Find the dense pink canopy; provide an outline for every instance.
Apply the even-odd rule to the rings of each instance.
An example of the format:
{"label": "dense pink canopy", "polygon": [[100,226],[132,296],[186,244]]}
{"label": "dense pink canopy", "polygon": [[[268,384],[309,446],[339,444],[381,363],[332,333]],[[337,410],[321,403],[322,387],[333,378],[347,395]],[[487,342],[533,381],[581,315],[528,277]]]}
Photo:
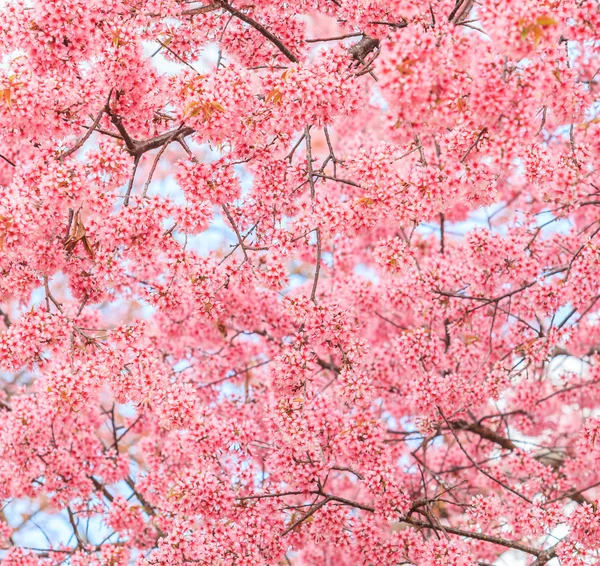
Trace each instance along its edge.
{"label": "dense pink canopy", "polygon": [[0,424],[0,557],[6,566],[68,565],[337,566],[475,566],[495,563],[586,565],[600,562],[600,195],[600,3],[596,0],[234,0],[7,0],[0,8]]}

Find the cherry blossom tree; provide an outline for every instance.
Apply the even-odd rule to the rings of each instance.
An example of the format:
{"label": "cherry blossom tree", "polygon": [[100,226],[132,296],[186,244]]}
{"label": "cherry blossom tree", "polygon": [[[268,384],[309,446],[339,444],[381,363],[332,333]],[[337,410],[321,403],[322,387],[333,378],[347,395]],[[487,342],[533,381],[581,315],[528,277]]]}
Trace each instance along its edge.
{"label": "cherry blossom tree", "polygon": [[600,3],[596,0],[234,0],[7,0],[0,8],[0,394],[0,556],[5,566],[64,565],[349,566],[485,566],[509,556],[526,564],[592,565],[600,562],[600,115]]}

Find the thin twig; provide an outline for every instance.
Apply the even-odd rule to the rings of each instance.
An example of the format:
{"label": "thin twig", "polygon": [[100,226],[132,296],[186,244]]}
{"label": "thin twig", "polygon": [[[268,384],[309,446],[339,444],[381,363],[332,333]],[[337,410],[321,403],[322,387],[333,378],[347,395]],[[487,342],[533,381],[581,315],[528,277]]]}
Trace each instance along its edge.
{"label": "thin twig", "polygon": [[135,178],[136,172],[142,155],[136,155],[134,159],[134,166],[130,181],[124,198],[124,206],[128,206]]}
{"label": "thin twig", "polygon": [[222,208],[226,215],[236,235],[239,244],[242,250],[244,255],[245,261],[249,259],[247,253],[245,244],[237,226],[229,210],[225,204],[223,203]]}
{"label": "thin twig", "polygon": [[320,502],[315,504],[310,510],[297,520],[292,523],[280,536],[282,537],[286,535],[307,519],[311,517],[316,511],[328,503],[332,499],[328,496]]}
{"label": "thin twig", "polygon": [[155,40],[163,47],[173,55],[174,57],[193,71],[198,75],[201,76],[201,73],[194,68],[190,63],[186,61],[169,47],[168,45],[164,43],[159,39]]}
{"label": "thin twig", "polygon": [[74,153],[83,146],[95,130],[99,124],[101,119],[105,112],[105,108],[102,108],[96,117],[94,121],[90,127],[84,135],[75,143],[73,147],[66,151],[61,154],[59,159],[62,161],[63,160]]}
{"label": "thin twig", "polygon": [[157,154],[155,158],[147,180],[144,186],[142,194],[142,198],[145,198],[151,182],[159,161],[161,157],[166,150],[168,146],[177,136],[177,131],[175,131],[171,139],[166,142],[161,148]]}
{"label": "thin twig", "polygon": [[317,304],[316,297],[317,288],[320,270],[321,264],[322,251],[321,244],[321,237],[320,228],[316,228],[317,250],[317,254],[315,271],[312,289],[310,298],[313,303]]}
{"label": "thin twig", "polygon": [[487,127],[484,127],[479,133],[477,137],[460,160],[461,163],[465,163],[464,162],[472,150],[478,146],[478,144],[482,137],[487,131]]}
{"label": "thin twig", "polygon": [[49,301],[51,301],[62,314],[63,310],[59,302],[55,299],[50,290],[49,285],[49,280],[47,275],[43,277],[45,293],[46,301],[46,306],[49,313],[50,311],[50,305]]}
{"label": "thin twig", "polygon": [[304,135],[306,142],[307,173],[309,183],[310,187],[311,199],[313,202],[315,198],[315,190],[314,175],[312,165],[312,148],[310,130],[310,126],[306,125]]}
{"label": "thin twig", "polygon": [[333,41],[337,41],[346,39],[354,37],[362,36],[364,34],[360,32],[351,33],[344,35],[333,37],[326,38],[322,38],[306,39],[305,42],[308,43],[326,42]]}
{"label": "thin twig", "polygon": [[289,160],[291,164],[293,157],[293,156],[296,150],[300,145],[304,139],[305,137],[305,136],[304,132],[297,142],[293,147],[289,154],[287,155],[285,159]]}
{"label": "thin twig", "polygon": [[6,157],[4,155],[0,154],[0,158],[4,160],[6,162],[13,167],[16,167],[16,164]]}
{"label": "thin twig", "polygon": [[360,185],[352,181],[322,174],[314,172],[312,177],[316,177],[330,180],[338,182],[359,188],[364,188]]}

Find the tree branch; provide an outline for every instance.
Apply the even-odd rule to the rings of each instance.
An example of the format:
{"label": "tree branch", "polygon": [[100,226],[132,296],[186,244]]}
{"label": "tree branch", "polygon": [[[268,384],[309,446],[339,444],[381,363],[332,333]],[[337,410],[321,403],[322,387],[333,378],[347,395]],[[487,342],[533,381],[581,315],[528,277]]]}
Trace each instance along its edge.
{"label": "tree branch", "polygon": [[224,0],[218,0],[219,5],[236,17],[249,25],[259,32],[280,50],[285,55],[287,59],[294,63],[299,61],[297,57],[285,46],[286,45],[262,25],[234,7],[229,4]]}

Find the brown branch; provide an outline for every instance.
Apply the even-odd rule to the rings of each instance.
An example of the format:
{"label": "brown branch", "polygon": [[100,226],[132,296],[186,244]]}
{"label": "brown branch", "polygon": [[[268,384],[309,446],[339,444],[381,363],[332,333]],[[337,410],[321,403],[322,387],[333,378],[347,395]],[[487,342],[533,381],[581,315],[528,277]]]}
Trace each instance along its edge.
{"label": "brown branch", "polygon": [[202,14],[209,13],[216,10],[220,8],[220,6],[217,2],[212,4],[208,5],[185,10],[183,10],[182,15],[193,16],[198,14]]}
{"label": "brown branch", "polygon": [[[511,297],[537,284],[539,280],[535,279],[534,280],[512,291],[510,291],[498,297],[494,298],[479,297],[454,293],[441,290],[434,290],[433,292],[439,295],[453,298],[477,301],[483,303],[478,306],[470,310],[474,311],[493,303],[497,303],[504,299]],[[543,276],[551,276],[566,271],[567,267],[558,267],[547,272]]]}
{"label": "brown branch", "polygon": [[260,499],[271,498],[277,498],[292,495],[304,495],[308,492],[304,491],[292,491],[288,492],[269,494],[264,494],[248,496],[236,498],[237,501],[244,501]]}
{"label": "brown branch", "polygon": [[460,161],[461,163],[465,163],[464,162],[474,148],[478,148],[477,147],[481,139],[486,132],[487,134],[488,128],[484,127],[479,133],[474,141],[463,156]]}
{"label": "brown branch", "polygon": [[490,474],[482,468],[476,462],[465,449],[454,431],[454,429],[444,415],[440,407],[438,407],[438,411],[449,428],[451,433],[458,445],[460,449],[468,459],[476,468],[480,472],[494,482],[529,503],[533,505],[532,501],[524,495]]}
{"label": "brown branch", "polygon": [[135,177],[140,160],[141,156],[136,154],[134,161],[134,165],[133,170],[124,198],[124,206],[128,206],[135,178]]}
{"label": "brown branch", "polygon": [[557,545],[554,546],[541,553],[537,558],[530,566],[542,566],[546,564],[556,556],[556,549]]}
{"label": "brown branch", "polygon": [[[469,423],[463,420],[459,420],[449,423],[452,428],[473,433],[482,438],[500,446],[506,450],[513,451],[519,447],[511,440],[492,430],[478,423]],[[582,505],[590,502],[583,494],[586,490],[596,486],[596,484],[580,490],[574,489],[570,490],[560,497],[551,501],[556,501],[564,498],[568,498]],[[561,477],[566,477],[559,471],[565,460],[558,458],[543,458],[549,454],[546,454],[534,456],[539,462],[555,470]]]}
{"label": "brown branch", "polygon": [[475,0],[457,0],[454,8],[448,17],[449,21],[450,21],[456,24],[459,24],[465,21],[469,14],[471,10]]}
{"label": "brown branch", "polygon": [[238,240],[239,246],[241,247],[245,260],[245,261],[249,259],[247,253],[247,248],[244,243],[244,239],[243,239],[235,222],[229,210],[225,204],[222,207],[222,208],[226,215],[235,233]]}
{"label": "brown branch", "polygon": [[328,503],[332,499],[327,495],[321,502],[317,503],[306,513],[301,517],[295,521],[287,528],[285,530],[280,536],[282,537],[286,535],[307,519],[311,517],[316,511]]}
{"label": "brown branch", "polygon": [[332,466],[331,470],[334,470],[344,472],[348,472],[352,474],[361,480],[364,480],[364,477],[358,472],[352,469],[353,468],[338,466]]}
{"label": "brown branch", "polygon": [[224,0],[218,0],[219,5],[236,17],[249,25],[259,32],[280,50],[285,55],[287,59],[294,63],[299,61],[297,57],[285,46],[286,45],[262,25],[234,7],[229,4]]}
{"label": "brown branch", "polygon": [[74,515],[69,506],[67,506],[67,509],[69,521],[73,530],[73,533],[77,541],[77,547],[82,548],[86,546],[86,543],[81,536],[78,530],[77,523],[76,525]]}
{"label": "brown branch", "polygon": [[306,142],[306,148],[307,170],[307,175],[310,187],[311,201],[314,201],[315,197],[315,193],[314,174],[312,164],[312,146],[310,132],[310,126],[306,125],[304,135]]}
{"label": "brown branch", "polygon": [[363,36],[362,32],[357,32],[355,33],[351,33],[339,36],[332,37],[326,38],[321,38],[305,39],[305,43],[315,43],[322,42],[337,41],[346,39],[354,37]]}
{"label": "brown branch", "polygon": [[176,132],[175,135],[161,147],[155,158],[147,179],[142,192],[142,198],[145,198],[148,190],[153,178],[156,169],[159,161],[161,157],[166,150],[170,142],[177,136]]}
{"label": "brown branch", "polygon": [[[376,76],[372,71],[372,64],[379,55],[379,50],[380,40],[366,35],[364,35],[363,38],[349,49],[350,55],[363,66],[363,69],[354,74],[357,76],[361,76],[368,73],[372,76],[374,80],[378,80]],[[366,61],[366,57],[375,50],[375,52],[369,61]]]}
{"label": "brown branch", "polygon": [[469,423],[463,420],[459,420],[450,423],[450,427],[460,430],[471,432],[502,447],[503,448],[512,451],[518,448],[510,439],[506,438],[494,431],[478,423]]}
{"label": "brown branch", "polygon": [[179,61],[193,71],[198,75],[201,76],[201,73],[200,73],[187,61],[174,51],[166,44],[159,39],[155,40],[161,45],[161,47],[165,49],[170,53]]}
{"label": "brown branch", "polygon": [[363,188],[362,186],[357,183],[354,182],[346,179],[342,179],[315,172],[313,175],[315,177],[321,178],[334,181],[352,186],[359,188]]}
{"label": "brown branch", "polygon": [[[140,141],[132,139],[123,125],[120,117],[113,113],[108,102],[104,110],[110,117],[112,122],[120,133],[121,137],[125,144],[130,155],[138,158],[147,152],[160,147],[176,138],[181,139],[194,133],[194,129],[190,127],[184,127],[182,123],[178,128],[163,133],[155,137]],[[102,130],[98,130],[99,132],[112,137],[119,137],[112,133]]]}
{"label": "brown branch", "polygon": [[[521,551],[534,556],[539,557],[543,556],[549,551],[542,551],[528,546],[518,542],[489,535],[444,525],[443,527],[435,525],[408,517],[401,517],[397,520],[421,528],[426,528],[438,531],[443,531],[447,533],[455,535],[491,543]],[[334,501],[360,509],[371,513],[375,513],[375,508],[365,505],[337,496],[321,492],[322,495],[329,499],[329,501]]]}
{"label": "brown branch", "polygon": [[321,265],[322,252],[320,228],[316,228],[317,248],[317,254],[315,271],[312,289],[310,298],[313,303],[317,304],[316,295],[319,277]]}
{"label": "brown branch", "polygon": [[128,133],[124,126],[120,117],[112,113],[109,103],[107,103],[105,109],[106,113],[110,116],[112,122],[118,130],[130,153],[135,154],[135,145],[133,140]]}
{"label": "brown branch", "polygon": [[8,315],[4,310],[0,309],[0,316],[3,320],[4,323],[7,329],[8,328],[12,325],[12,323]]}
{"label": "brown branch", "polygon": [[135,484],[131,478],[127,477],[125,481],[135,495],[138,500],[142,505],[143,508],[147,515],[155,517],[156,513],[154,509],[137,490]]}
{"label": "brown branch", "polygon": [[96,490],[103,492],[102,493],[108,501],[112,503],[114,499],[114,496],[108,491],[106,487],[102,484],[93,476],[88,476],[89,478],[92,482],[93,483]]}
{"label": "brown branch", "polygon": [[400,22],[396,22],[374,21],[367,22],[371,25],[381,25],[390,27],[398,29],[400,29],[404,28],[408,26],[408,21],[404,20]]}
{"label": "brown branch", "polygon": [[0,153],[0,158],[4,160],[6,162],[13,167],[16,167],[16,164],[3,155],[1,154]]}
{"label": "brown branch", "polygon": [[142,154],[160,147],[176,138],[184,138],[196,132],[192,127],[183,127],[181,126],[175,130],[171,130],[153,138],[147,140],[134,142],[135,146],[135,153]]}
{"label": "brown branch", "polygon": [[49,313],[50,311],[50,300],[62,314],[64,312],[61,305],[55,298],[52,294],[49,287],[49,281],[48,276],[44,276],[43,279],[45,292],[46,302],[46,306]]}
{"label": "brown branch", "polygon": [[105,112],[105,108],[102,108],[96,117],[92,125],[88,129],[84,136],[83,136],[75,143],[73,147],[67,150],[60,155],[60,159],[61,161],[74,153],[84,145],[85,143],[96,129],[99,124],[101,119]]}
{"label": "brown branch", "polygon": [[368,55],[373,51],[378,48],[380,44],[380,40],[366,35],[364,35],[362,39],[351,47],[349,50],[350,55],[356,60],[363,63],[367,55]]}
{"label": "brown branch", "polygon": [[[444,526],[443,530],[447,533],[491,543],[521,551],[537,557],[543,556],[544,552],[515,541],[510,540],[485,534],[448,526]],[[441,528],[432,524],[410,518],[403,518],[402,521],[417,527],[435,530],[441,530]]]}

